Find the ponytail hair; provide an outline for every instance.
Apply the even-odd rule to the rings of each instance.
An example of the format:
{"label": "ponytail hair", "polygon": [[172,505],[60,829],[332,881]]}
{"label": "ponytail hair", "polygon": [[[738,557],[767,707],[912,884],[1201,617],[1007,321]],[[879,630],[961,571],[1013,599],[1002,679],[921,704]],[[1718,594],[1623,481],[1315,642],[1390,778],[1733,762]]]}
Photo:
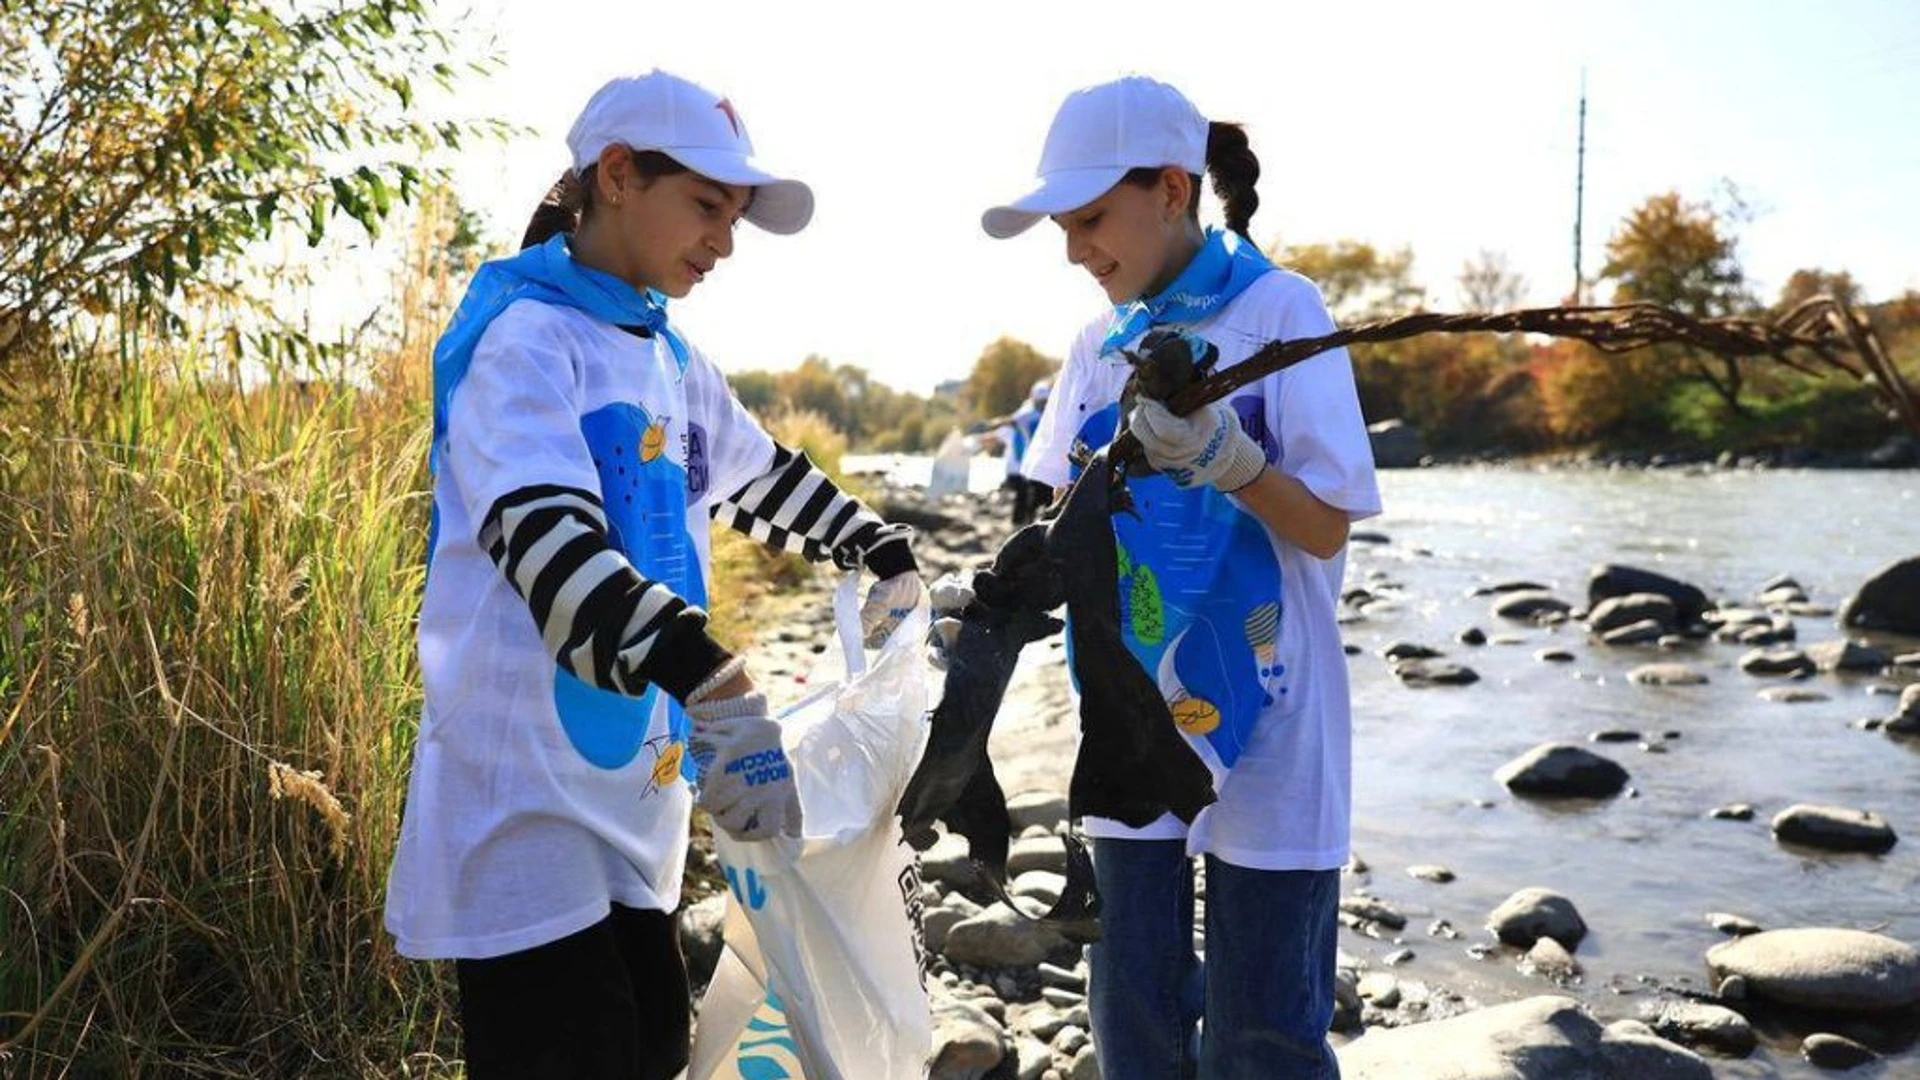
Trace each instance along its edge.
{"label": "ponytail hair", "polygon": [[1240,124],[1210,121],[1206,150],[1206,166],[1214,193],[1223,204],[1227,227],[1251,242],[1249,231],[1251,219],[1260,204],[1255,186],[1260,174],[1260,164],[1250,147],[1245,131]]}
{"label": "ponytail hair", "polygon": [[584,202],[584,192],[587,184],[569,168],[550,188],[533,213],[526,227],[521,243],[521,250],[542,244],[558,233],[573,233],[579,222]]}
{"label": "ponytail hair", "polygon": [[[1210,121],[1205,156],[1205,168],[1211,179],[1213,191],[1223,204],[1227,228],[1251,242],[1250,221],[1260,202],[1255,188],[1260,172],[1260,164],[1250,147],[1245,131],[1240,124]],[[1150,189],[1159,183],[1164,167],[1134,167],[1122,178],[1122,182]],[[1188,218],[1197,221],[1201,197],[1200,177],[1192,176],[1191,192],[1187,209]]]}
{"label": "ponytail hair", "polygon": [[[521,241],[522,250],[544,243],[558,233],[572,234],[592,212],[598,165],[596,161],[577,174],[570,168],[554,183],[533,212]],[[656,150],[630,151],[631,166],[643,188],[659,178],[689,171],[687,167],[665,154]]]}

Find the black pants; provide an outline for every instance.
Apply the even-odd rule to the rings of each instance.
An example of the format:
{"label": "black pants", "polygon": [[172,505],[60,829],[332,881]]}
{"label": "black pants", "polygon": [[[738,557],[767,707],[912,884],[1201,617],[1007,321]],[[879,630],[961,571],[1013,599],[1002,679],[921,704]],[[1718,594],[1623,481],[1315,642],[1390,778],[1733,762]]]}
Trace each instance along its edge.
{"label": "black pants", "polygon": [[1016,528],[1033,522],[1039,510],[1045,507],[1052,497],[1052,489],[1049,485],[1020,476],[1009,476],[1003,485],[1012,489],[1013,495],[1012,521]]}
{"label": "black pants", "polygon": [[457,960],[456,967],[468,1080],[671,1080],[686,1066],[690,1053],[690,992],[674,914],[613,906],[608,918],[573,935],[524,951],[486,960]]}

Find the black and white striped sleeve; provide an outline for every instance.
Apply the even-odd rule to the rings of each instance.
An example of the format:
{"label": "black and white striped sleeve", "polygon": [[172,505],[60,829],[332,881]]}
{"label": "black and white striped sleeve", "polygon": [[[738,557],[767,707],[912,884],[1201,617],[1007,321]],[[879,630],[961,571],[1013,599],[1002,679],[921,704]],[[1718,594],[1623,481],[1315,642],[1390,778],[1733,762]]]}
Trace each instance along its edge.
{"label": "black and white striped sleeve", "polygon": [[881,579],[918,570],[910,546],[911,528],[903,524],[888,524],[854,497],[842,491],[802,453],[776,444],[771,468],[712,506],[712,516],[719,522],[776,549],[797,553],[812,562],[830,559],[843,571],[863,565]]}
{"label": "black and white striped sleeve", "polygon": [[563,669],[596,687],[638,697],[652,682],[681,700],[730,656],[706,634],[707,613],[689,604],[663,583],[646,579],[610,542],[600,496],[578,487],[542,484],[521,487],[494,501],[478,532],[478,541],[531,610],[546,649]]}

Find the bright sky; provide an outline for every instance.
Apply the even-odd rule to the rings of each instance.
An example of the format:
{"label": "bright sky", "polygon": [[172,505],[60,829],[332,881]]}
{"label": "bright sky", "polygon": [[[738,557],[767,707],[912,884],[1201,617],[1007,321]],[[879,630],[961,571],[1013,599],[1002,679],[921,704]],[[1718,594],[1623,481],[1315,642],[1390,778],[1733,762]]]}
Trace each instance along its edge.
{"label": "bright sky", "polygon": [[1529,282],[1529,303],[1554,303],[1570,290],[1577,94],[1583,65],[1588,89],[1585,266],[1593,274],[1614,224],[1643,197],[1670,189],[1705,200],[1730,178],[1760,213],[1740,245],[1749,275],[1767,297],[1799,266],[1850,270],[1876,300],[1920,285],[1920,6],[1907,0],[1770,3],[1721,2],[1169,3],[968,0],[956,5],[565,0],[478,0],[468,26],[496,26],[506,68],[463,92],[458,107],[532,128],[523,140],[469,150],[456,174],[463,199],[491,219],[501,241],[516,240],[531,207],[566,163],[564,135],[577,109],[605,78],[658,65],[709,85],[735,102],[763,160],[815,187],[817,216],[796,238],[743,230],[734,256],[674,311],[689,336],[728,370],[789,367],[810,352],[863,366],[893,385],[920,391],[965,373],[986,343],[1010,333],[1055,356],[1105,301],[1086,274],[1068,265],[1057,229],[1045,223],[1014,241],[991,241],[978,229],[979,212],[1028,185],[1052,111],[1068,90],[1134,70],[1178,85],[1209,118],[1244,121],[1263,165],[1255,238],[1299,243],[1350,238],[1415,250],[1415,273],[1441,308],[1453,308],[1459,267],[1482,248],[1504,253]]}

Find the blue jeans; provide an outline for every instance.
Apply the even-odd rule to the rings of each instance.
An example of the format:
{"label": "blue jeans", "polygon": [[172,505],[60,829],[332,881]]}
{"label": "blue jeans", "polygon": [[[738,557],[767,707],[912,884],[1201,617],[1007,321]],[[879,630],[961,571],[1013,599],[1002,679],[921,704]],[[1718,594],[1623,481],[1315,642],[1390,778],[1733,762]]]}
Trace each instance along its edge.
{"label": "blue jeans", "polygon": [[[1325,1037],[1333,1015],[1339,871],[1264,871],[1232,866],[1210,855],[1205,858],[1207,901],[1204,965],[1193,952],[1194,878],[1183,840],[1093,840],[1095,874],[1102,897],[1101,940],[1091,947],[1090,1011],[1094,1040],[1105,1080],[1338,1080],[1338,1066]],[[1203,1030],[1196,1051],[1195,1022]]]}

